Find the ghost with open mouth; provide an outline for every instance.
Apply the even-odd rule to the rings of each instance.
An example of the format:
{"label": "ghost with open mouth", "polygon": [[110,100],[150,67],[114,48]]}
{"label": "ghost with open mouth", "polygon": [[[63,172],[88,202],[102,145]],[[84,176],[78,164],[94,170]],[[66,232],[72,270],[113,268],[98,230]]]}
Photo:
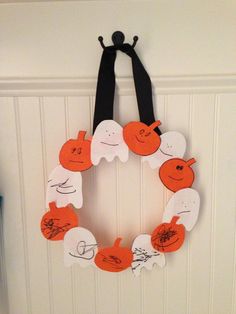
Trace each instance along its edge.
{"label": "ghost with open mouth", "polygon": [[98,249],[96,240],[93,234],[88,230],[84,228],[80,227],[71,228],[64,236],[64,262],[67,267],[71,266],[72,264],[77,263],[82,267],[86,267],[90,265],[94,265],[94,259]]}
{"label": "ghost with open mouth", "polygon": [[154,169],[159,167],[166,161],[172,158],[181,158],[184,156],[186,149],[186,142],[185,138],[181,133],[174,131],[170,131],[165,133],[164,133],[160,136],[161,140],[161,144],[158,150],[154,153],[148,156],[143,157],[141,161],[147,161],[152,169]]}
{"label": "ghost with open mouth", "polygon": [[91,149],[91,158],[93,165],[98,165],[101,159],[101,158],[105,158],[109,162],[113,161],[114,157],[118,157],[122,162],[126,162],[128,159],[128,153],[129,155],[128,147],[124,141],[123,136],[123,129],[118,123],[113,120],[104,120],[98,125],[92,138]]}

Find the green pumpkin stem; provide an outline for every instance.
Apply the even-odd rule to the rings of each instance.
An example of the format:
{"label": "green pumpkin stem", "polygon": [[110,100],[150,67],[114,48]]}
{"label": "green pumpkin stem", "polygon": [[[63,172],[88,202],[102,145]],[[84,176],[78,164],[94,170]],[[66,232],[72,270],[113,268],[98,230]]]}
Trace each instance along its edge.
{"label": "green pumpkin stem", "polygon": [[149,126],[152,130],[153,130],[160,125],[161,125],[161,124],[160,120],[158,120],[156,121]]}
{"label": "green pumpkin stem", "polygon": [[85,137],[86,133],[86,131],[82,131],[84,130],[80,131],[79,132],[77,138],[79,141],[83,141]]}
{"label": "green pumpkin stem", "polygon": [[118,237],[115,241],[113,245],[113,247],[119,247],[120,245],[121,240],[122,242],[122,238]]}

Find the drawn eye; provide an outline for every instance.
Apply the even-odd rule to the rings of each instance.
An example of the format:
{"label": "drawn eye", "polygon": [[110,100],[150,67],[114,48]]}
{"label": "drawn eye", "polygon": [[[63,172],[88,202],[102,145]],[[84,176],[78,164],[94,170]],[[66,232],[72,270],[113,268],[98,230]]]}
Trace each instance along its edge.
{"label": "drawn eye", "polygon": [[178,165],[177,164],[176,169],[181,171],[182,169],[183,171],[183,166]]}
{"label": "drawn eye", "polygon": [[72,154],[76,152],[76,147],[73,147],[71,150]]}
{"label": "drawn eye", "polygon": [[140,136],[141,135],[146,132],[145,131],[144,128],[143,130],[142,128],[139,132]]}
{"label": "drawn eye", "polygon": [[145,134],[146,137],[150,136],[151,132],[149,132]]}
{"label": "drawn eye", "polygon": [[82,150],[82,148],[80,146],[77,150],[77,154],[81,154]]}

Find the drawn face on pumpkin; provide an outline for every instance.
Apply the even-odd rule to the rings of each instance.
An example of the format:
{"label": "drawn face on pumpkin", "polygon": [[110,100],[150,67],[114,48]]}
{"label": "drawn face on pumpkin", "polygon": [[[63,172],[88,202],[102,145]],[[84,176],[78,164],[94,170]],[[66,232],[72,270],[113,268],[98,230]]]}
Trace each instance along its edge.
{"label": "drawn face on pumpkin", "polygon": [[133,259],[133,255],[131,250],[129,248],[123,247],[119,247],[121,240],[121,238],[117,238],[113,246],[113,247],[104,248],[100,249],[99,250],[95,258],[95,263],[100,269],[111,272],[119,272],[126,269],[126,268],[130,267]]}
{"label": "drawn face on pumpkin", "polygon": [[161,143],[159,149],[153,154],[142,158],[142,161],[147,161],[152,169],[158,168],[159,167],[166,161],[173,158],[181,158],[183,157],[186,150],[186,142],[185,138],[181,133],[173,131],[168,132],[164,133],[160,136],[161,140]]}
{"label": "drawn face on pumpkin", "polygon": [[52,172],[49,177],[48,182],[47,188],[46,205],[47,208],[49,203],[55,201],[57,206],[62,207],[71,204],[77,208],[81,208],[83,203],[82,188],[82,177],[80,172],[69,171],[60,165],[59,164]]}
{"label": "drawn face on pumpkin", "polygon": [[184,241],[185,235],[185,229],[183,225],[182,224],[178,225],[176,223],[179,218],[178,216],[174,216],[171,221],[170,223],[163,223],[156,228],[153,232],[151,238],[152,245],[157,251],[162,252],[172,252],[178,250],[182,245]]}
{"label": "drawn face on pumpkin", "polygon": [[148,127],[145,123],[139,122],[131,122],[126,125],[123,130],[124,139],[129,148],[135,153],[139,155],[149,155],[153,153],[157,150],[160,145],[161,141],[159,135],[153,130],[160,125],[160,121],[157,121],[152,124]]}
{"label": "drawn face on pumpkin", "polygon": [[101,159],[101,158],[105,158],[110,163],[115,157],[119,157],[122,162],[126,162],[128,159],[128,148],[124,141],[123,136],[123,130],[121,126],[113,120],[103,120],[97,127],[95,131],[92,139],[91,150],[91,157],[93,165],[98,165]]}
{"label": "drawn face on pumpkin", "polygon": [[187,231],[191,231],[194,226],[196,223],[198,216],[200,204],[200,199],[199,194],[196,190],[189,188],[185,188],[187,189],[182,189],[176,192],[171,198],[167,204],[167,205],[163,214],[162,222],[169,222],[174,216],[178,216],[180,217],[178,221],[177,220],[177,224],[183,224],[185,228]]}
{"label": "drawn face on pumpkin", "polygon": [[193,158],[187,161],[183,161],[185,160],[178,158],[174,158],[167,161],[160,167],[159,172],[160,179],[167,188],[172,191],[175,192],[181,189],[191,187],[194,180],[194,173],[191,167],[190,166],[197,161]]}
{"label": "drawn face on pumpkin", "polygon": [[78,138],[76,139],[71,139],[66,142],[62,147],[59,156],[59,160],[62,166],[67,169],[71,171],[84,171],[88,169],[93,166],[92,165],[90,155],[90,150],[91,142],[90,140],[86,140],[84,139],[86,132],[87,131],[80,131],[78,134]]}
{"label": "drawn face on pumpkin", "polygon": [[41,230],[44,237],[49,240],[53,241],[62,240],[64,237],[67,231],[74,227],[78,226],[78,218],[76,214],[72,208],[68,206],[59,208],[57,208],[55,202],[53,202],[49,204],[50,209],[51,210],[44,214],[42,218],[41,223]]}
{"label": "drawn face on pumpkin", "polygon": [[94,259],[97,252],[97,243],[95,238],[90,231],[86,229],[81,227],[77,227],[69,230],[66,234],[64,238],[64,260],[65,266],[70,266],[75,263],[78,263],[81,267],[86,267],[94,264]]}
{"label": "drawn face on pumpkin", "polygon": [[144,268],[150,270],[153,268],[154,264],[158,264],[158,266],[163,267],[164,267],[165,263],[165,257],[163,253],[157,251],[152,247],[151,240],[151,235],[146,234],[142,234],[138,236],[137,236],[134,241],[132,246],[133,258],[132,266],[132,270],[135,276],[136,276],[140,275],[141,269]]}

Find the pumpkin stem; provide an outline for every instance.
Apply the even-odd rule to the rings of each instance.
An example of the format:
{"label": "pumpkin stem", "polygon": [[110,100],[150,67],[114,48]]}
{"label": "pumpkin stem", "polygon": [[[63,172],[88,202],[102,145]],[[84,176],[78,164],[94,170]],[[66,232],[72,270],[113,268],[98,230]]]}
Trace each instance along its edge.
{"label": "pumpkin stem", "polygon": [[171,221],[171,224],[176,224],[176,223],[180,217],[178,216],[174,216]]}
{"label": "pumpkin stem", "polygon": [[84,130],[80,131],[79,132],[77,138],[79,141],[83,141],[85,137],[86,131],[82,131]]}
{"label": "pumpkin stem", "polygon": [[190,166],[196,162],[197,161],[193,158],[190,159],[186,162],[188,166]]}
{"label": "pumpkin stem", "polygon": [[160,120],[158,120],[156,121],[149,126],[152,130],[153,130],[160,125],[161,125],[161,124]]}
{"label": "pumpkin stem", "polygon": [[120,245],[120,241],[121,243],[122,237],[121,239],[120,237],[116,239],[113,246],[115,247],[119,247]]}
{"label": "pumpkin stem", "polygon": [[50,211],[55,210],[57,210],[58,209],[55,202],[50,202],[49,205]]}

